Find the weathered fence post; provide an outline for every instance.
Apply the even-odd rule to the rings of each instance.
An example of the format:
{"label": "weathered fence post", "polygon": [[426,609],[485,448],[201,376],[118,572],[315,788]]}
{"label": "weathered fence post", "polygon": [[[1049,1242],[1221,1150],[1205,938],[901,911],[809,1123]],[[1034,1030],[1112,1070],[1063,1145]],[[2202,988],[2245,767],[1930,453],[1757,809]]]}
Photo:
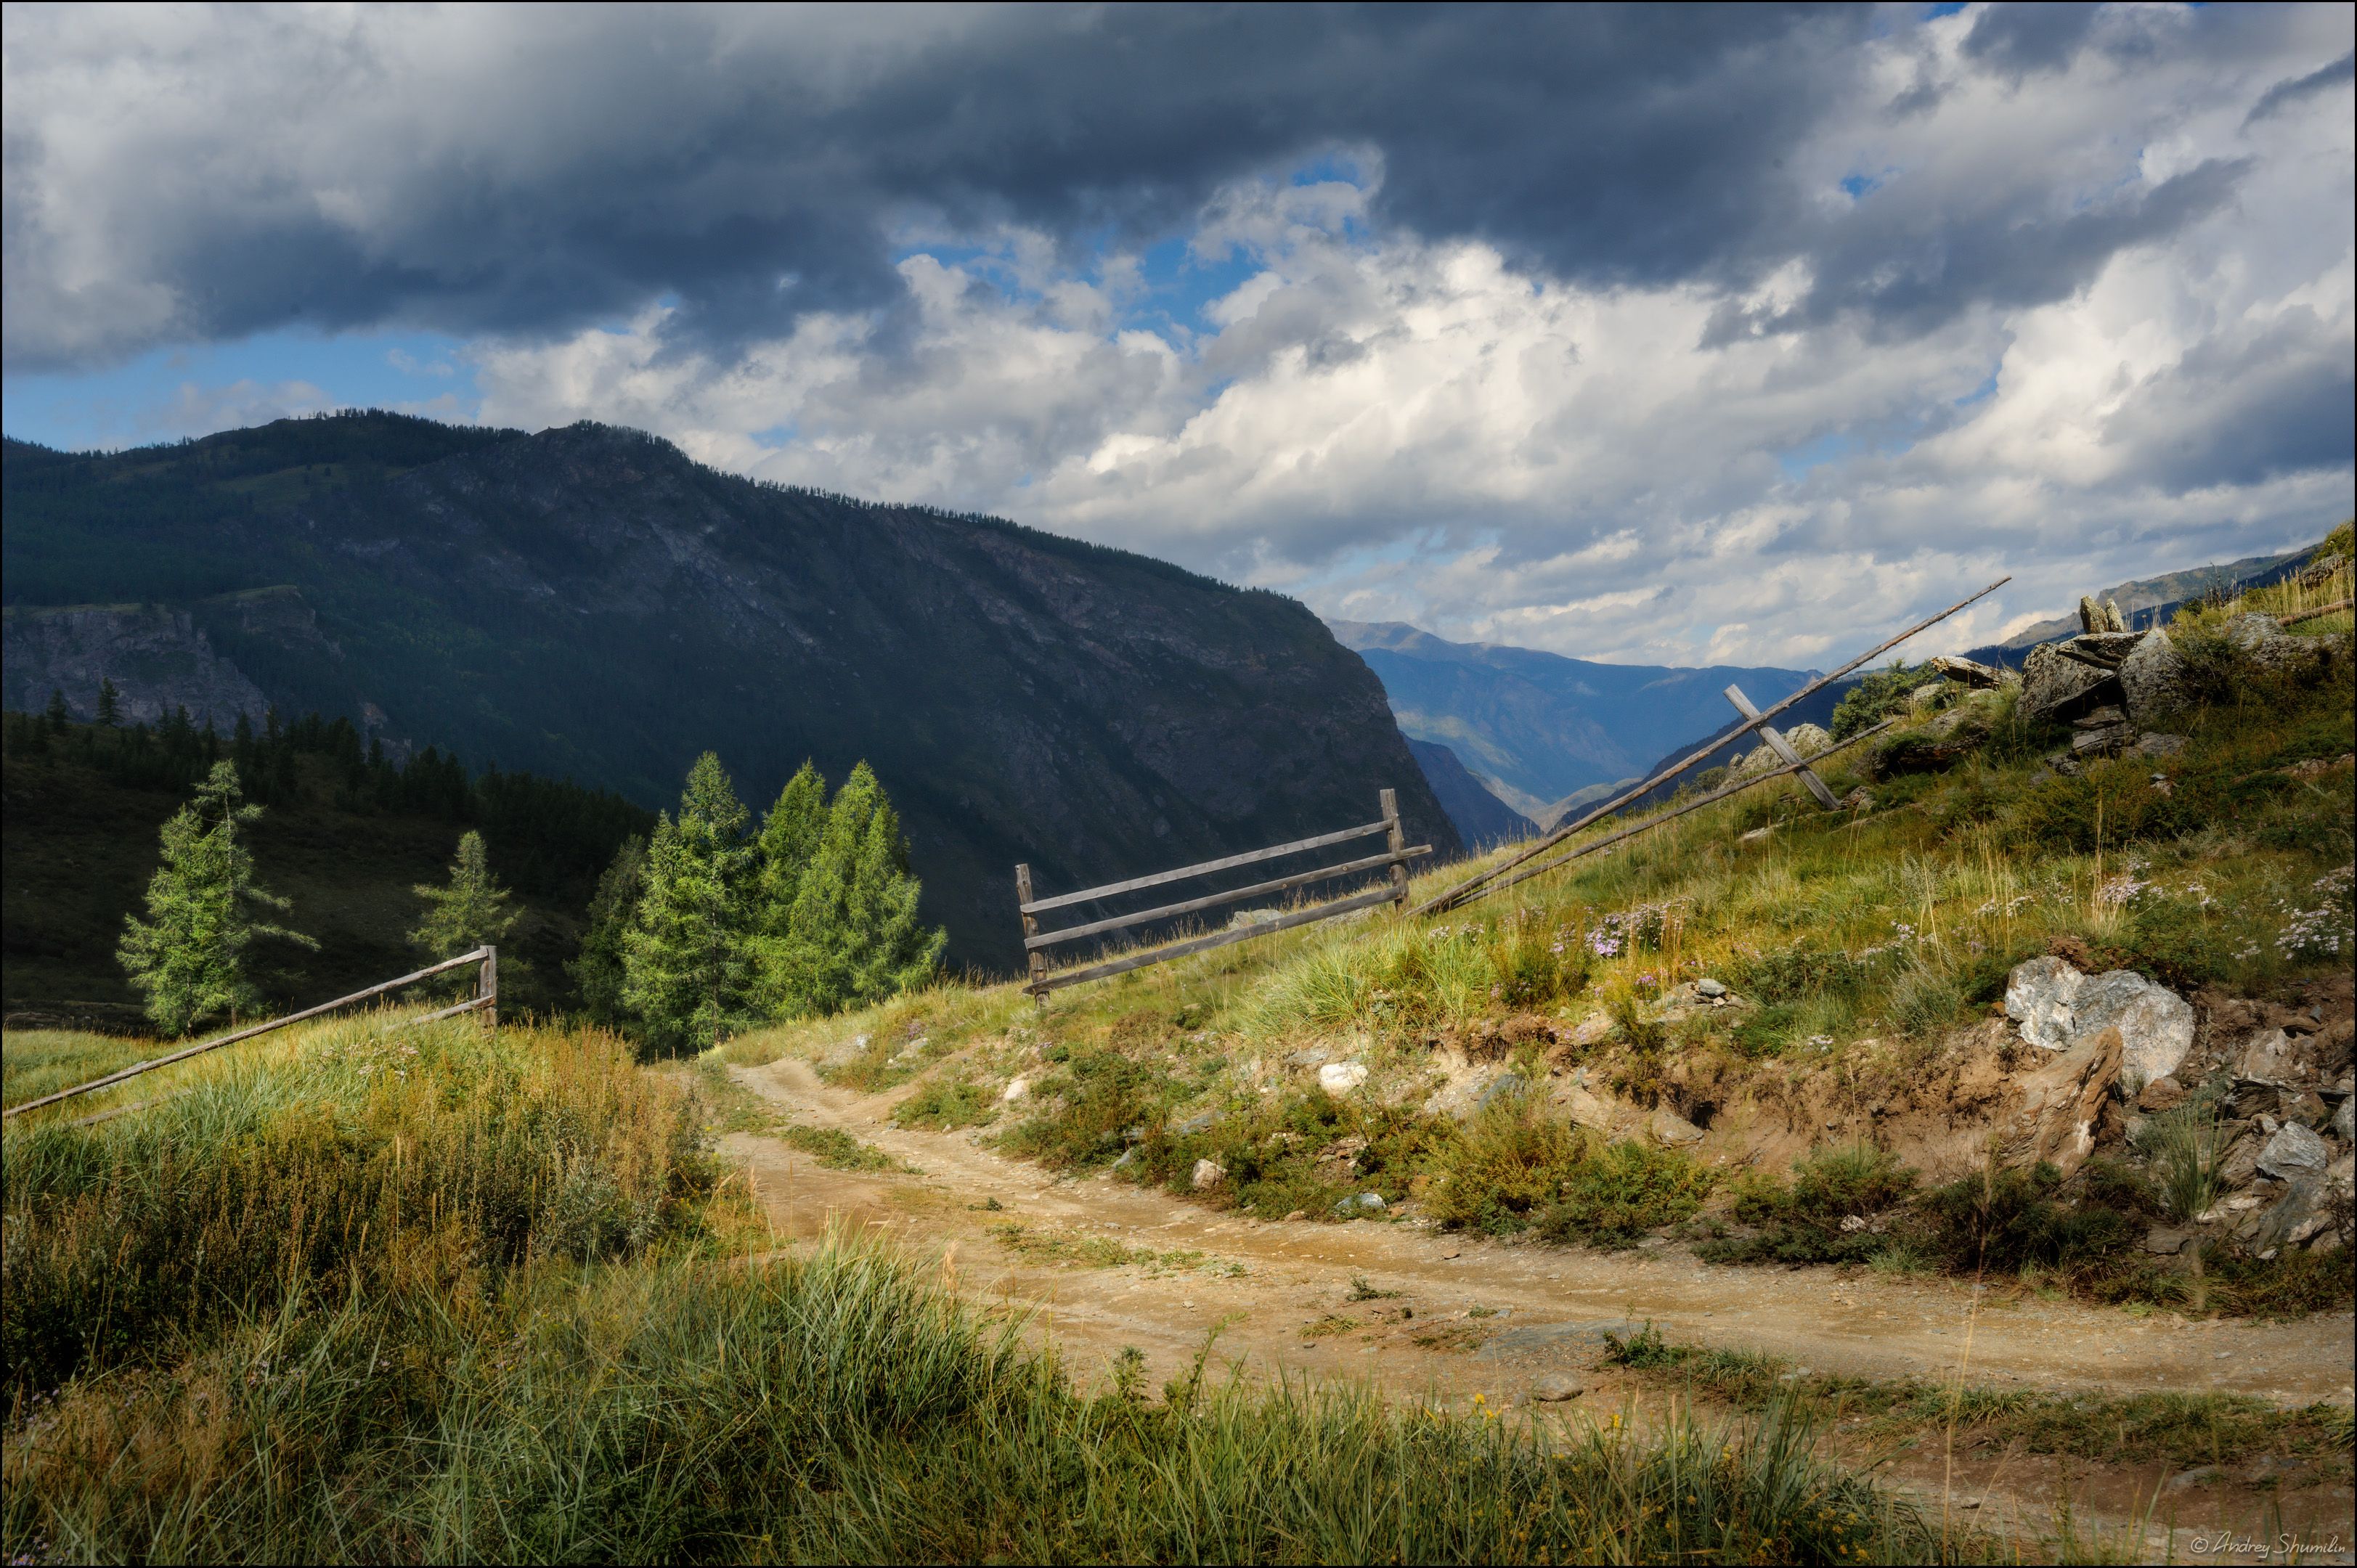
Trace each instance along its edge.
{"label": "weathered fence post", "polygon": [[1386,788],[1379,791],[1380,813],[1386,825],[1386,843],[1393,858],[1389,873],[1394,893],[1394,903],[1395,909],[1405,908],[1408,895],[1409,879],[1406,868],[1405,838],[1394,789]]}
{"label": "weathered fence post", "polygon": [[[1027,940],[1038,934],[1038,919],[1025,908],[1034,900],[1030,869],[1028,864],[1018,864],[1016,868],[1016,879],[1023,931]],[[1047,963],[1045,952],[1038,948],[1028,950],[1028,990],[1042,1005],[1046,1004],[1047,991],[1043,984]]]}
{"label": "weathered fence post", "polygon": [[478,998],[483,1001],[483,1010],[489,1030],[495,1035],[498,1026],[498,984],[496,947],[486,943],[481,949],[482,958],[479,973]]}
{"label": "weathered fence post", "polygon": [[[1820,777],[1807,766],[1789,739],[1771,725],[1757,722],[1757,731],[1770,747],[1800,779],[1825,810],[1838,810],[1839,802]],[[1745,719],[1758,722],[1763,715],[1737,684],[1729,684],[1723,693]]]}

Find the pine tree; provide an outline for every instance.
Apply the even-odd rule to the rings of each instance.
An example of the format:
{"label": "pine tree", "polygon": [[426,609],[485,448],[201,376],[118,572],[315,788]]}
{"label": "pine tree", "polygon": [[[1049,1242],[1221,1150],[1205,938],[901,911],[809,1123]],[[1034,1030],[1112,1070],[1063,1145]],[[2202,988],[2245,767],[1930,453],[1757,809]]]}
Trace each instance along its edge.
{"label": "pine tree", "polygon": [[747,814],[716,756],[707,751],[692,767],[676,819],[660,818],[648,852],[644,891],[625,941],[624,1004],[642,1020],[650,1046],[673,1053],[711,1046],[745,1015],[751,970],[748,930],[753,846],[746,841]]}
{"label": "pine tree", "polygon": [[916,923],[920,884],[908,871],[908,847],[897,817],[874,773],[863,760],[854,768],[829,809],[824,832],[802,877],[779,955],[781,990],[799,1012],[826,1014],[882,1000],[933,973],[945,944],[945,932],[925,930]]}
{"label": "pine tree", "polygon": [[578,955],[566,966],[579,993],[583,1011],[596,1022],[611,1026],[624,1019],[625,940],[644,889],[649,844],[644,837],[634,834],[624,840],[597,882],[588,911],[588,923]]}
{"label": "pine tree", "polygon": [[754,944],[759,1008],[768,1017],[789,1017],[804,1011],[789,938],[791,916],[806,871],[823,839],[829,818],[824,781],[807,759],[785,787],[766,817],[759,843],[758,881],[754,901]]}
{"label": "pine tree", "polygon": [[255,885],[251,854],[239,840],[238,830],[261,816],[261,807],[243,803],[235,768],[226,761],[215,765],[189,804],[176,813],[162,828],[162,861],[145,896],[148,918],[129,918],[117,954],[135,987],[145,994],[147,1015],[168,1033],[182,1035],[199,1021],[252,1005],[257,998],[245,970],[246,950],[256,937],[277,937],[316,950],[313,939],[253,918],[252,906],[283,911],[289,906]]}
{"label": "pine tree", "polygon": [[510,895],[490,874],[482,834],[470,829],[461,836],[447,886],[415,885],[413,890],[427,907],[421,926],[409,933],[408,940],[435,959],[449,958],[503,939],[519,917],[507,908]]}
{"label": "pine tree", "polygon": [[102,727],[114,727],[120,721],[120,705],[118,690],[110,679],[102,678],[97,697],[96,723]]}
{"label": "pine tree", "polygon": [[45,717],[49,731],[54,734],[63,734],[67,730],[70,720],[70,712],[61,690],[54,687],[45,711]]}

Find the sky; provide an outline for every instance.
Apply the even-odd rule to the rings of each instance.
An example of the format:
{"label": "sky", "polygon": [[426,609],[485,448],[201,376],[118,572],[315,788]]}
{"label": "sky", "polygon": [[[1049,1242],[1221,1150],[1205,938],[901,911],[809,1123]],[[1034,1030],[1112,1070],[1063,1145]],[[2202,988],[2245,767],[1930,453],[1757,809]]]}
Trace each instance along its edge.
{"label": "sky", "polygon": [[62,448],[137,446],[338,407],[375,406],[532,430],[587,418],[652,430],[721,469],[871,498],[990,512],[1297,596],[1320,613],[1616,661],[1824,665],[2006,574],[2015,580],[1911,651],[1983,643],[2118,580],[2309,542],[2357,508],[2357,157],[2350,5],[1531,7],[10,6],[0,14],[5,431]]}

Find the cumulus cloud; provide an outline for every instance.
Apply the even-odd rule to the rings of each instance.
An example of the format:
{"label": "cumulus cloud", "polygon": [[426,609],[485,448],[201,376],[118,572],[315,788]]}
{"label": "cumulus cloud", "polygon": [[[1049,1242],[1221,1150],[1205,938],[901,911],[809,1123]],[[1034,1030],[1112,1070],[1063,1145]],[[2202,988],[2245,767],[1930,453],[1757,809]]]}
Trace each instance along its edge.
{"label": "cumulus cloud", "polygon": [[[427,326],[464,335],[483,420],[532,426],[587,416],[655,429],[716,466],[791,482],[999,512],[1299,594],[1324,612],[1608,658],[1822,660],[1872,629],[2011,570],[2019,585],[1952,628],[1960,647],[2106,581],[2310,537],[2351,505],[2352,156],[2346,8],[1973,7],[1958,15],[1754,7],[1711,13],[1458,6],[1439,10],[433,11],[176,12],[136,28],[101,10],[8,10],[5,258],[11,365],[53,366],[281,324]],[[1157,316],[1173,239],[1232,285],[1198,309]]]}

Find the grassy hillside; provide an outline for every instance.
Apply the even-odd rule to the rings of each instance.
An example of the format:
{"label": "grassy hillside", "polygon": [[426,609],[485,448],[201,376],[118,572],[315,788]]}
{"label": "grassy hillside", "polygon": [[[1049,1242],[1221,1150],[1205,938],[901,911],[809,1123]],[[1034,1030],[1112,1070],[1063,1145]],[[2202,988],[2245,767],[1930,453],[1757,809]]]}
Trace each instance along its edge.
{"label": "grassy hillside", "polygon": [[[2177,641],[2194,670],[2178,750],[2053,767],[2071,732],[2023,720],[2011,688],[1899,706],[1901,728],[1830,765],[1835,790],[1867,789],[1867,808],[1825,814],[1788,781],[1767,786],[1457,912],[1311,928],[1056,993],[1044,1010],[1011,990],[947,986],[863,1015],[746,1036],[723,1048],[739,1063],[801,1053],[835,1080],[872,1090],[921,1079],[904,1113],[929,1125],[979,1125],[1004,1148],[1062,1170],[1099,1169],[1265,1218],[1424,1217],[1445,1224],[1609,1247],[1674,1233],[1735,1261],[1873,1261],[1889,1269],[1990,1269],[2101,1297],[2266,1313],[2349,1301],[2345,1258],[2217,1238],[2206,1276],[2136,1251],[2147,1226],[2169,1220],[2167,1153],[2139,1138],[2135,1104],[2105,1112],[2099,1158],[2066,1187],[2035,1170],[1959,1172],[1986,1155],[1975,1133],[1947,1149],[1942,1129],[1974,1113],[1966,1068],[1990,1076],[1989,1096],[2033,1068],[2001,1026],[2007,972],[2025,959],[2059,952],[2088,971],[2132,970],[2199,1000],[2213,1054],[2276,1009],[2340,1054],[2316,1069],[2326,1090],[2347,1066],[2352,836],[2352,694],[2347,613],[2301,625],[2314,658],[2293,673],[2256,667],[2221,634],[2236,613],[2286,603],[2287,588],[2186,619]],[[1316,1079],[1322,1063],[1361,1077],[1363,1089],[1329,1094]],[[2197,1106],[2222,1106],[2231,1075],[2187,1086]],[[1419,875],[1420,897],[1463,875],[1461,865]],[[1714,1005],[1694,989],[1707,979],[1736,993]],[[2347,572],[2304,598],[2346,596]]]}
{"label": "grassy hillside", "polygon": [[259,949],[263,987],[277,1002],[308,1004],[405,972],[419,961],[405,937],[421,915],[414,886],[443,882],[458,837],[470,825],[484,832],[494,872],[515,890],[522,917],[509,942],[515,963],[502,965],[502,990],[518,1007],[561,1006],[568,993],[564,964],[574,953],[595,879],[625,835],[648,831],[651,816],[619,798],[514,774],[472,777],[431,749],[401,768],[363,753],[350,727],[307,723],[242,744],[200,736],[73,725],[54,732],[38,716],[11,714],[0,730],[0,827],[7,866],[0,899],[7,1012],[137,1029],[138,1002],[113,955],[125,916],[136,909],[157,861],[159,825],[185,801],[210,755],[237,755],[251,794],[266,807],[251,837],[263,886],[294,902],[287,921],[321,942],[316,954],[281,945]]}

